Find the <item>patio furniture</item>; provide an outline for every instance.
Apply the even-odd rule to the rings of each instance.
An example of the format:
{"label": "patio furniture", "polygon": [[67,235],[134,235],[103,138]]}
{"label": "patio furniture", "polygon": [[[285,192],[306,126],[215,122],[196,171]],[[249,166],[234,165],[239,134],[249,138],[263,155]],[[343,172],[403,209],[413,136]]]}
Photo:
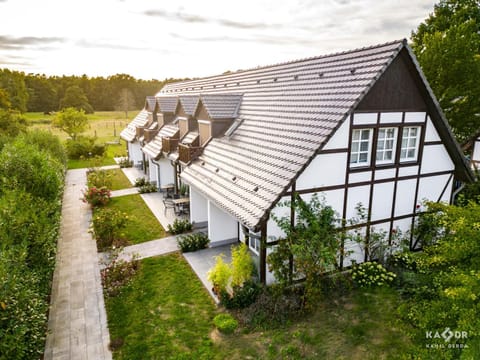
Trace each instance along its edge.
{"label": "patio furniture", "polygon": [[172,201],[174,200],[169,199],[165,199],[163,200],[164,208],[164,215],[166,215],[167,209],[171,208],[172,210],[173,208],[175,215],[176,213],[176,204]]}
{"label": "patio furniture", "polygon": [[174,188],[174,184],[165,184],[160,186],[160,191],[164,193],[164,197],[167,198],[172,198],[173,196]]}
{"label": "patio furniture", "polygon": [[185,214],[189,212],[190,198],[188,197],[180,197],[182,198],[173,199],[172,201],[178,211],[176,211],[176,214],[180,215],[181,214]]}

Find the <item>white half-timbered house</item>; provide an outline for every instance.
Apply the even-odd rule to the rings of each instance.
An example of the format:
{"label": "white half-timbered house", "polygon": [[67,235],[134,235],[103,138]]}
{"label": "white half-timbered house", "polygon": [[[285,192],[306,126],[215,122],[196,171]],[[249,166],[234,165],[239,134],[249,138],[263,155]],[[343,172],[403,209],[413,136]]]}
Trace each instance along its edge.
{"label": "white half-timbered house", "polygon": [[[283,235],[271,217],[271,213],[296,217],[292,209],[277,206],[280,201],[289,200],[297,193],[306,202],[317,192],[344,220],[356,216],[355,207],[360,203],[366,209],[368,224],[391,233],[393,229],[411,230],[424,200],[450,202],[456,181],[473,181],[473,175],[421,70],[407,42],[403,40],[366,48],[200,79],[166,85],[156,96],[180,98],[184,96],[197,97],[199,102],[192,116],[199,136],[200,151],[190,151],[190,156],[182,161],[181,180],[190,185],[190,220],[208,225],[208,234],[212,245],[238,241],[246,241],[257,261],[261,281],[266,283],[268,275],[266,258],[277,238]],[[222,95],[226,106],[233,106],[227,95],[237,95],[237,107],[230,117],[223,119],[221,131],[215,131],[216,119],[201,109],[209,106],[203,99],[214,95],[217,109],[222,108]],[[340,260],[340,266],[348,266],[352,260],[363,261],[364,255],[352,244],[344,245],[354,253]],[[417,249],[416,239],[411,238],[410,249]]]}

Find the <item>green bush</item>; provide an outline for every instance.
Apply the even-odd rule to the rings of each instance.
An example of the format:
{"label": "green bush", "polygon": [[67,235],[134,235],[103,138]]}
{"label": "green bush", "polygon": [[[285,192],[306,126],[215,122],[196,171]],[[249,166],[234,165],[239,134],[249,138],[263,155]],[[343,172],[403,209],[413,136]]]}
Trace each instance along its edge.
{"label": "green bush", "polygon": [[120,250],[116,249],[113,253],[112,258],[105,268],[101,270],[101,275],[102,285],[106,295],[109,297],[117,296],[121,291],[123,287],[129,284],[140,267],[140,262],[135,258],[130,261],[119,260],[118,257]]}
{"label": "green bush", "polygon": [[222,313],[215,316],[213,320],[214,324],[221,333],[227,334],[231,334],[235,331],[238,326],[238,321],[235,319],[229,314]]}
{"label": "green bush", "polygon": [[6,138],[0,154],[0,359],[34,359],[41,358],[45,343],[49,297],[55,261],[55,253],[60,221],[61,204],[59,200],[63,189],[63,177],[65,169],[62,160],[62,150],[57,140],[44,133],[37,132],[22,135],[13,140]]}
{"label": "green bush", "polygon": [[356,284],[360,287],[370,287],[383,286],[392,283],[396,276],[395,274],[387,271],[381,264],[373,262],[365,262],[360,264],[353,266],[352,271],[352,278],[355,284]]}
{"label": "green bush", "polygon": [[252,280],[249,280],[244,282],[242,286],[233,286],[232,296],[226,291],[222,291],[220,294],[220,303],[228,309],[236,309],[245,308],[249,306],[255,302],[262,289],[261,285]]}
{"label": "green bush", "polygon": [[136,187],[140,187],[148,184],[148,182],[146,178],[142,177],[135,179],[135,181],[134,186]]}
{"label": "green bush", "polygon": [[54,135],[49,132],[35,129],[22,134],[18,137],[18,141],[20,141],[26,144],[34,145],[41,151],[45,151],[52,156],[63,165],[65,165],[67,160],[67,156],[65,148],[58,137]]}
{"label": "green bush", "polygon": [[40,151],[36,145],[27,144],[20,140],[13,143],[6,144],[0,153],[0,190],[11,189],[21,189],[31,194],[36,197],[42,198],[48,201],[55,201],[59,199],[63,187],[64,171],[64,166],[46,151]]}
{"label": "green bush", "polygon": [[119,164],[120,168],[129,168],[133,166],[133,161],[128,159],[129,158],[121,158]]}
{"label": "green bush", "polygon": [[190,231],[194,225],[187,220],[183,220],[175,219],[172,225],[168,224],[167,228],[168,232],[175,235]]}
{"label": "green bush", "polygon": [[106,208],[102,208],[95,212],[92,221],[92,228],[91,232],[97,243],[99,250],[103,250],[110,247],[115,244],[115,241],[120,240],[122,230],[126,227],[129,220],[128,215],[119,211]]}
{"label": "green bush", "polygon": [[157,187],[155,184],[147,183],[144,185],[140,186],[138,190],[141,194],[145,193],[149,193],[156,192],[158,191]]}
{"label": "green bush", "polygon": [[82,201],[89,204],[92,208],[106,205],[110,201],[111,191],[104,186],[99,188],[95,187],[91,187],[84,191],[83,192],[83,196]]}
{"label": "green bush", "polygon": [[83,158],[92,158],[97,156],[101,157],[104,156],[106,149],[106,145],[96,143],[96,138],[92,137],[77,137],[76,141],[70,139],[66,141],[66,145],[67,153],[69,159],[77,160]]}
{"label": "green bush", "polygon": [[182,236],[177,239],[178,246],[179,246],[182,252],[191,252],[207,248],[210,241],[207,235],[204,233],[199,232],[199,233],[190,234],[188,235]]}
{"label": "green bush", "polygon": [[215,264],[213,268],[209,270],[208,275],[208,279],[213,285],[213,289],[215,293],[220,294],[227,291],[227,288],[230,282],[231,274],[231,269],[229,265],[225,263],[223,259],[225,255],[221,254],[215,257]]}
{"label": "green bush", "polygon": [[112,186],[112,173],[106,170],[104,170],[96,168],[93,168],[88,170],[87,175],[87,184],[89,188],[94,188],[92,187],[99,188],[105,187],[111,190]]}

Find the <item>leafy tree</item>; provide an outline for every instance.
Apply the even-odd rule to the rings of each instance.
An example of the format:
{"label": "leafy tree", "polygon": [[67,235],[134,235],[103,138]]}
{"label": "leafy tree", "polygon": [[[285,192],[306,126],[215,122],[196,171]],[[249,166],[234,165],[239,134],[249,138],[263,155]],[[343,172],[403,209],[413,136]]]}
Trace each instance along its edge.
{"label": "leafy tree", "polygon": [[0,136],[6,136],[12,138],[16,136],[20,133],[26,131],[27,125],[26,119],[15,111],[11,111],[0,109]]}
{"label": "leafy tree", "polygon": [[48,79],[45,75],[29,75],[25,77],[25,81],[29,94],[29,100],[27,106],[28,111],[39,112],[49,112],[53,110],[57,110],[58,104],[57,90],[56,89],[53,82]]}
{"label": "leafy tree", "polygon": [[11,109],[11,103],[10,101],[8,92],[4,89],[1,89],[0,87],[0,109],[7,109],[5,110]]}
{"label": "leafy tree", "polygon": [[93,113],[93,108],[89,103],[87,97],[82,89],[78,86],[74,85],[67,88],[65,94],[60,103],[60,109],[70,108],[68,107],[74,108],[78,110],[82,110],[88,114]]}
{"label": "leafy tree", "polygon": [[[7,69],[0,69],[0,88],[4,90],[8,95],[8,102],[10,103],[11,109],[17,110],[23,113],[27,111],[28,92],[25,85],[24,76],[25,76],[22,72],[11,71]],[[5,92],[2,96],[5,96]]]}
{"label": "leafy tree", "polygon": [[136,108],[135,99],[133,93],[130,89],[124,88],[122,90],[121,88],[118,98],[117,109],[123,111],[125,114],[125,118],[128,119],[128,111]]}
{"label": "leafy tree", "polygon": [[59,113],[57,115],[53,122],[54,126],[59,128],[66,133],[75,141],[78,135],[79,134],[86,130],[88,123],[88,119],[86,115],[84,110],[78,110],[72,107],[70,107],[63,110]]}
{"label": "leafy tree", "polygon": [[480,3],[476,0],[441,0],[434,8],[434,12],[412,34],[412,47],[425,74],[444,111],[457,138],[460,142],[464,142],[480,130],[480,71]]}
{"label": "leafy tree", "polygon": [[[290,285],[295,277],[305,279],[305,303],[312,303],[319,294],[320,289],[319,281],[326,272],[334,270],[337,265],[337,256],[340,252],[341,244],[336,226],[338,221],[333,209],[321,202],[315,194],[309,203],[304,202],[298,195],[293,203],[287,202],[280,204],[284,206],[293,206],[296,215],[295,224],[291,223],[290,216],[279,218],[272,214],[272,218],[285,233],[285,237],[279,240],[279,244],[268,257],[269,270],[274,272],[274,276],[281,285],[286,286]],[[295,274],[291,273],[295,268]]]}

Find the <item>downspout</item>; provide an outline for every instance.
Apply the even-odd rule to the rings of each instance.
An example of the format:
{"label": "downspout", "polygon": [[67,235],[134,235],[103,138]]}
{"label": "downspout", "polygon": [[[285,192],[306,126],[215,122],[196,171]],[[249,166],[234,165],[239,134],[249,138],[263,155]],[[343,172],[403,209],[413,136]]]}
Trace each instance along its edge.
{"label": "downspout", "polygon": [[161,187],[160,174],[160,164],[154,159],[152,159],[152,163],[156,165],[157,171],[157,185],[158,185],[157,187],[159,191]]}
{"label": "downspout", "polygon": [[451,200],[451,204],[454,204],[455,203],[455,199],[456,197],[459,193],[459,192],[463,190],[465,186],[465,183],[461,183],[461,185],[452,193]]}

